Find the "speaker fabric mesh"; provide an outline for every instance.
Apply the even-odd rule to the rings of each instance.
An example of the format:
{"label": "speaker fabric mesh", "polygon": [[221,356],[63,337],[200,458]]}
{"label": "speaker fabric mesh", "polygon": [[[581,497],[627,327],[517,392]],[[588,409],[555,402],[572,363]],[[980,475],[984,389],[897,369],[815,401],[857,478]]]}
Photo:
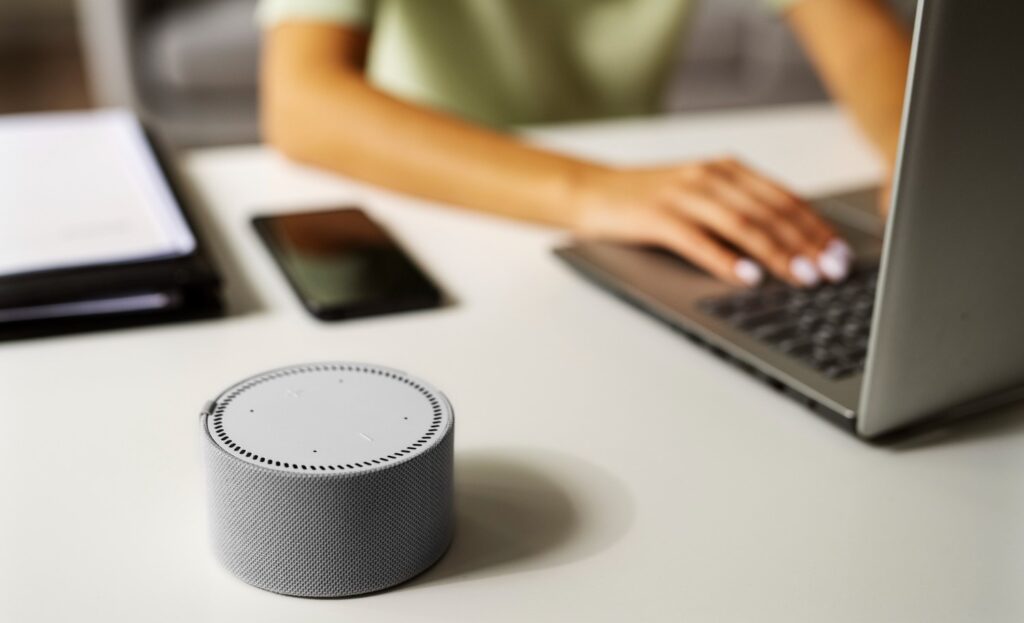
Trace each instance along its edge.
{"label": "speaker fabric mesh", "polygon": [[437,561],[452,541],[454,519],[452,482],[454,425],[452,419],[430,447],[408,459],[357,472],[300,472],[276,470],[239,459],[217,444],[209,434],[205,413],[202,418],[202,444],[206,471],[211,537],[216,557],[231,572],[248,583],[272,592],[307,597],[339,597],[378,591],[411,579]]}

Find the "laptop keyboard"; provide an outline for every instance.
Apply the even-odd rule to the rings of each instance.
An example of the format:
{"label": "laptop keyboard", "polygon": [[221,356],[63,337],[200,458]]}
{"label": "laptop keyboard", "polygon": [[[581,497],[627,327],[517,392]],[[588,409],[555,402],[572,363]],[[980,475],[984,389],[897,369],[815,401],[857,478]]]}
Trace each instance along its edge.
{"label": "laptop keyboard", "polygon": [[771,284],[753,291],[705,300],[700,303],[701,310],[719,318],[786,353],[801,360],[830,378],[837,379],[862,371],[865,363],[877,278],[877,269],[854,273],[845,283],[824,285],[810,290],[801,290],[782,284]]}

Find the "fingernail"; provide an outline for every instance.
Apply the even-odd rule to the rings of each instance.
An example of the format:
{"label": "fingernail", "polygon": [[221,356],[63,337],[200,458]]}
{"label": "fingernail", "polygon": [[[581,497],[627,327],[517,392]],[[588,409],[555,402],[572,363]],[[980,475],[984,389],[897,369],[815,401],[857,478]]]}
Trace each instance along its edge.
{"label": "fingernail", "polygon": [[843,281],[848,276],[850,269],[850,262],[848,258],[840,253],[836,252],[831,252],[827,249],[818,256],[817,264],[820,272],[826,276],[830,281],[837,282]]}
{"label": "fingernail", "polygon": [[844,258],[848,261],[854,259],[854,254],[849,244],[842,240],[837,238],[835,238],[828,243],[822,253],[825,254],[829,254]]}
{"label": "fingernail", "polygon": [[764,278],[764,273],[760,266],[752,260],[744,258],[737,261],[734,267],[734,272],[739,279],[748,286],[755,286],[760,284]]}
{"label": "fingernail", "polygon": [[810,287],[817,286],[820,282],[821,278],[820,274],[810,259],[800,254],[792,259],[789,266],[790,272],[802,285]]}

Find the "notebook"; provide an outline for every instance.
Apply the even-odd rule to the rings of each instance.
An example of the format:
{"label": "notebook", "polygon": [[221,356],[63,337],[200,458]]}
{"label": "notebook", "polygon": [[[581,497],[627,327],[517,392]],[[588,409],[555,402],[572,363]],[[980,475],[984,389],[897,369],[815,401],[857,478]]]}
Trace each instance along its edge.
{"label": "notebook", "polygon": [[184,256],[195,250],[196,240],[189,229],[139,123],[131,113],[121,110],[0,117],[0,276],[71,267]]}
{"label": "notebook", "polygon": [[143,125],[130,111],[115,109],[77,112],[0,116],[0,338],[14,336],[85,329],[100,325],[107,327],[217,313],[220,309],[219,278],[205,254],[164,161]]}

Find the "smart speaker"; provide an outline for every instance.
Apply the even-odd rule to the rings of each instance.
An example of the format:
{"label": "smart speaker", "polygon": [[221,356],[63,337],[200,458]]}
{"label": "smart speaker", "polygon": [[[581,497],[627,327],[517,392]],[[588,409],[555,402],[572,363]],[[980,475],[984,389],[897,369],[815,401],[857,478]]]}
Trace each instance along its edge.
{"label": "smart speaker", "polygon": [[341,597],[377,591],[410,579],[433,564],[446,550],[453,535],[453,412],[446,396],[425,382],[394,369],[359,363],[333,362],[291,366],[259,374],[232,386],[206,405],[201,416],[212,541],[216,556],[229,571],[251,585],[277,593],[311,597]]}

